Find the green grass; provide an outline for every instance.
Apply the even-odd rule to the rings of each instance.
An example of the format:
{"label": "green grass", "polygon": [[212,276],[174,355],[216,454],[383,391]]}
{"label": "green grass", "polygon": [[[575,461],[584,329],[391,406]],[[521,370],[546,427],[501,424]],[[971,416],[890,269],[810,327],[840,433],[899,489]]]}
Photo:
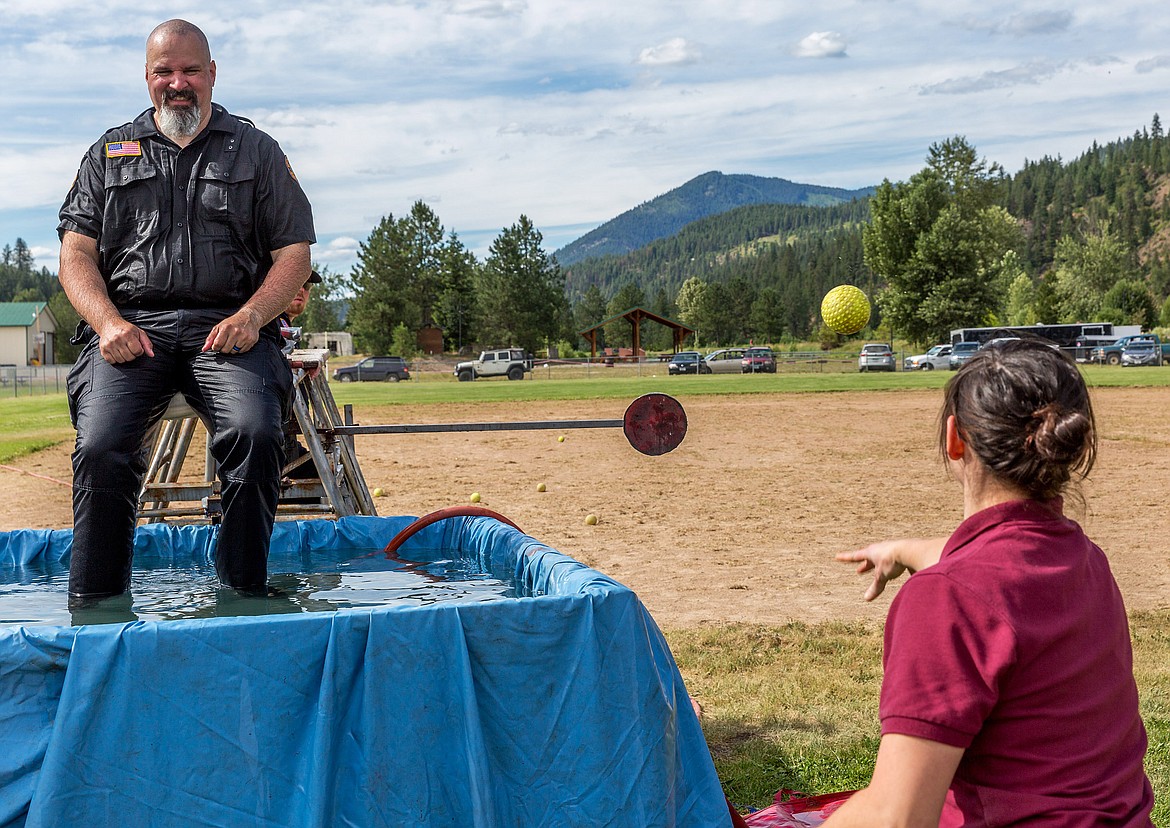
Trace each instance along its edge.
{"label": "green grass", "polygon": [[[777,789],[786,788],[812,794],[856,789],[869,783],[879,739],[877,707],[881,680],[882,629],[878,624],[829,622],[815,625],[796,623],[779,626],[731,624],[664,631],[690,692],[704,706],[704,732],[726,794],[736,806],[767,807]],[[1170,610],[1135,613],[1130,618],[1141,712],[1150,738],[1146,766],[1155,794],[1154,825],[1170,828]]]}
{"label": "green grass", "polygon": [[881,630],[877,625],[832,623],[817,625],[723,625],[671,630],[665,634],[686,681],[688,691],[704,706],[704,730],[726,794],[735,805],[765,807],[780,787],[814,794],[854,789],[868,784],[878,743],[877,696],[881,678]]}
{"label": "green grass", "polygon": [[46,395],[0,400],[0,462],[7,462],[73,438],[74,432],[69,417],[65,394]]}
{"label": "green grass", "polygon": [[[667,376],[663,365],[642,365],[606,369],[594,366],[588,376],[549,379],[548,372],[538,368],[534,377],[518,383],[495,377],[462,384],[449,374],[416,373],[411,381],[396,383],[330,383],[338,405],[374,405],[617,399],[632,399],[641,394],[655,392],[679,397],[771,393],[820,393],[873,390],[941,389],[952,375],[952,371],[868,373],[835,369],[822,373],[812,372],[742,375]],[[28,452],[36,440],[46,440],[40,448],[72,437],[64,394],[0,399],[0,462],[5,456],[6,445],[11,442],[16,455]],[[1170,369],[1086,366],[1082,369],[1090,387],[1170,387]]]}
{"label": "green grass", "polygon": [[[602,399],[632,399],[641,394],[655,392],[679,397],[768,393],[808,393],[874,390],[941,389],[953,374],[949,371],[876,373],[850,372],[704,375],[666,376],[665,369],[643,365],[607,369],[595,368],[591,377],[556,379],[537,378],[515,383],[502,379],[484,379],[462,384],[453,377],[417,375],[418,379],[397,383],[335,383],[331,385],[338,404],[373,405]],[[1082,369],[1089,387],[1170,387],[1170,369],[1086,366]]]}
{"label": "green grass", "polygon": [[[593,367],[589,376],[551,379],[538,368],[534,378],[515,383],[502,379],[485,379],[463,384],[448,374],[416,373],[412,381],[396,383],[330,383],[338,405],[352,404],[360,416],[361,406],[418,405],[461,403],[621,399],[630,400],[644,393],[663,393],[681,397],[770,393],[819,393],[942,388],[953,374],[949,371],[874,373],[836,371],[742,375],[667,376],[665,366],[647,365],[608,369]],[[65,394],[0,399],[0,463],[72,438]],[[1082,370],[1090,387],[1128,386],[1149,387],[1170,385],[1170,369],[1087,366]]]}
{"label": "green grass", "polygon": [[1134,649],[1134,669],[1140,693],[1142,714],[1149,740],[1146,766],[1155,793],[1154,824],[1162,828],[1170,828],[1170,610],[1135,613],[1131,616],[1131,633]]}

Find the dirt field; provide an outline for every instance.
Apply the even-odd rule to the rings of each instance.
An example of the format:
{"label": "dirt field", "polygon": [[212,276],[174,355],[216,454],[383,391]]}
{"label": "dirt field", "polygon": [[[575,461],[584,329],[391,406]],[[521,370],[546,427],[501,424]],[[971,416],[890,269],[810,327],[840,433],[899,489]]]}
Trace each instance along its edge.
{"label": "dirt field", "polygon": [[[957,486],[945,476],[934,446],[938,391],[681,398],[690,419],[687,439],[672,453],[654,458],[635,453],[618,429],[357,437],[358,455],[369,485],[387,491],[377,502],[379,513],[420,515],[445,506],[467,503],[471,492],[480,492],[483,505],[509,517],[529,534],[633,587],[663,628],[732,621],[769,623],[884,617],[889,600],[862,603],[863,577],[831,559],[835,552],[888,536],[949,533],[961,516]],[[1131,611],[1170,606],[1170,564],[1166,505],[1170,494],[1170,389],[1101,389],[1094,394],[1102,440],[1098,465],[1084,491],[1088,510],[1078,518],[1107,553]],[[70,526],[68,445],[9,463],[30,474],[0,468],[0,529]],[[359,409],[355,415],[362,424],[619,418],[626,404],[616,401],[492,405]],[[584,522],[591,512],[600,519],[594,527]]]}

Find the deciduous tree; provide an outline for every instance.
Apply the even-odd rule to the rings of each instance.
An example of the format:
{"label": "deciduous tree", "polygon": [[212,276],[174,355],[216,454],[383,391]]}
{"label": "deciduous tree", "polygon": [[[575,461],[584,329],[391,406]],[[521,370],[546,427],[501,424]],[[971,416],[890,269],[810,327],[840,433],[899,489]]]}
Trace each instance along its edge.
{"label": "deciduous tree", "polygon": [[975,149],[960,136],[930,147],[927,167],[904,183],[880,185],[871,203],[872,222],[864,231],[865,262],[888,286],[877,298],[885,320],[896,330],[919,344],[944,340],[953,328],[982,324],[1002,309],[1008,252],[1018,249],[1024,240],[1018,223],[1006,210],[993,203],[1002,180],[1002,169],[977,157]]}
{"label": "deciduous tree", "polygon": [[687,279],[682,285],[676,300],[679,310],[679,320],[694,330],[695,345],[699,346],[708,334],[710,319],[708,295],[708,284],[696,276]]}
{"label": "deciduous tree", "polygon": [[1145,282],[1139,279],[1120,279],[1105,294],[1102,301],[1102,309],[1115,309],[1121,313],[1121,324],[1136,324],[1148,329],[1158,324],[1159,312],[1154,298]]}
{"label": "deciduous tree", "polygon": [[1090,232],[1080,237],[1066,236],[1058,240],[1054,261],[1054,288],[1057,298],[1062,322],[1095,322],[1104,307],[1104,294],[1120,280],[1134,278],[1136,274],[1132,252],[1110,230],[1107,225],[1102,225],[1094,232]]}

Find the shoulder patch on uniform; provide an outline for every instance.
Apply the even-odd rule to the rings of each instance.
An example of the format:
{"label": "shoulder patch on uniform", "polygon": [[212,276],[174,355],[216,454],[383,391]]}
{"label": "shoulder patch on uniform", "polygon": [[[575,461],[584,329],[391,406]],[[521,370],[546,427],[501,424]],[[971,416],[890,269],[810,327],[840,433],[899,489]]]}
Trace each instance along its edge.
{"label": "shoulder patch on uniform", "polygon": [[298,181],[299,182],[291,165],[291,163],[287,155],[285,157],[286,166],[290,175],[294,181]]}
{"label": "shoulder patch on uniform", "polygon": [[108,143],[105,146],[107,158],[138,156],[142,156],[141,143],[138,141],[121,141]]}

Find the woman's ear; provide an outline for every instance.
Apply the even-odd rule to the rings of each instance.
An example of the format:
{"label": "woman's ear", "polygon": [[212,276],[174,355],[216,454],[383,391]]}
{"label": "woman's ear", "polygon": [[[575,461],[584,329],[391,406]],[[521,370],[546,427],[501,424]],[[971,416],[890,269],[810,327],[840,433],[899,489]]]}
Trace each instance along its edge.
{"label": "woman's ear", "polygon": [[967,446],[960,435],[955,417],[951,415],[947,417],[945,441],[946,453],[949,459],[956,461],[963,459],[965,452]]}

